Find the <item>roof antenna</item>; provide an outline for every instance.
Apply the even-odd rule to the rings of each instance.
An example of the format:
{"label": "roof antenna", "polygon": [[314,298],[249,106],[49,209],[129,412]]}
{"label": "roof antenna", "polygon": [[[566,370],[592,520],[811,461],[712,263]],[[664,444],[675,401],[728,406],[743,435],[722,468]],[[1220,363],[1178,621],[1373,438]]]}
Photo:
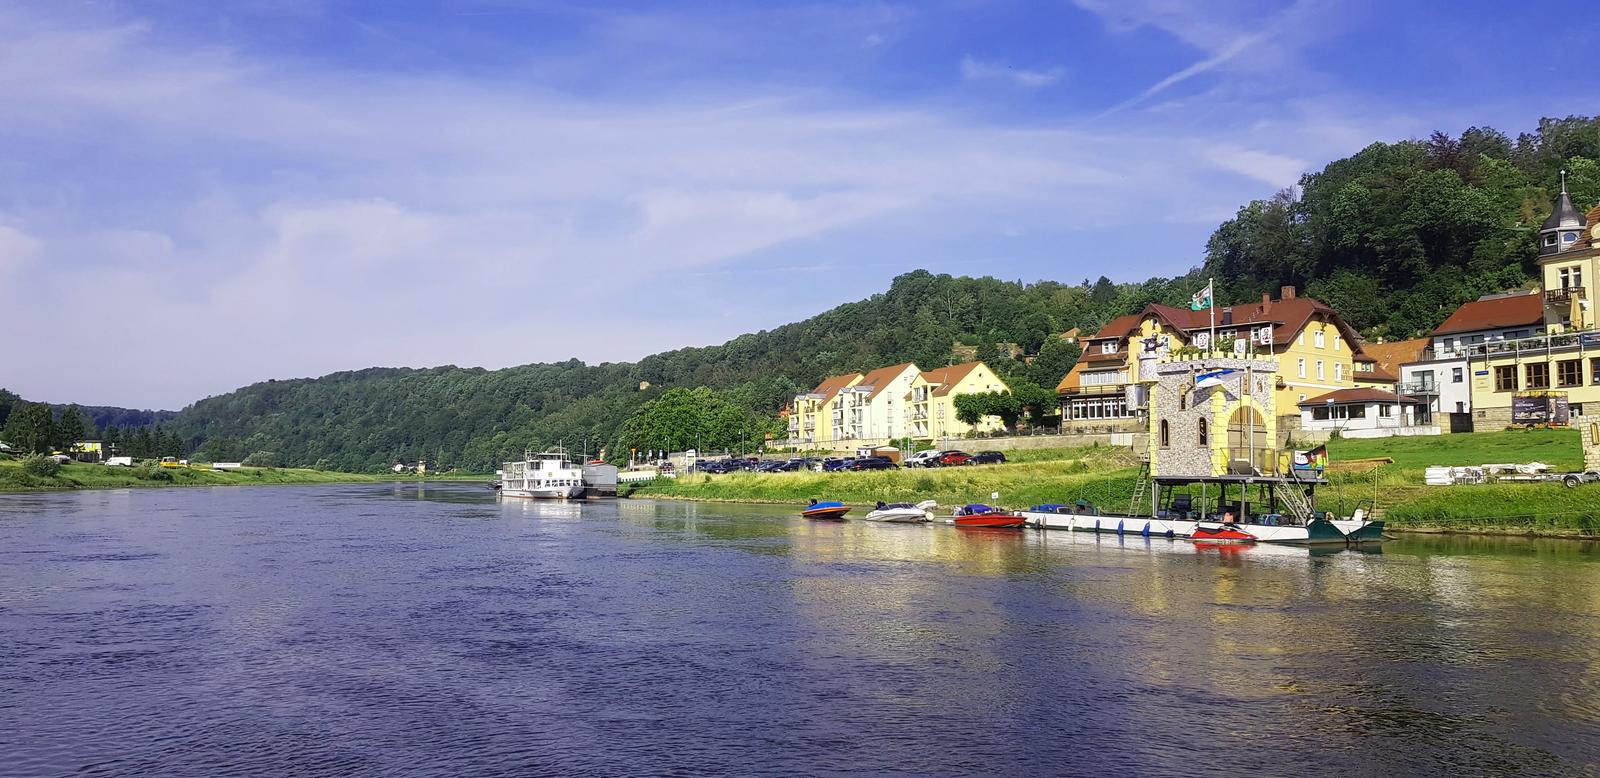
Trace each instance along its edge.
{"label": "roof antenna", "polygon": [[1566,183],[1567,171],[1563,169],[1560,171],[1561,191],[1562,194],[1567,194],[1567,188]]}

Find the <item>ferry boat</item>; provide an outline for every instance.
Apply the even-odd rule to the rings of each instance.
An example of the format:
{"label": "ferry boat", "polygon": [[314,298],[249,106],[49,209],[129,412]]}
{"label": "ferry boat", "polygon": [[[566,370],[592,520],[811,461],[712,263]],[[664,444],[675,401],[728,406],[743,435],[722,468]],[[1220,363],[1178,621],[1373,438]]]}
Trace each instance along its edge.
{"label": "ferry boat", "polygon": [[[1158,476],[1149,480],[1152,508],[1147,516],[1132,511],[1110,514],[1082,501],[1069,505],[1039,505],[1021,513],[1036,528],[1123,534],[1180,539],[1310,545],[1382,542],[1384,522],[1367,520],[1359,510],[1349,519],[1333,519],[1330,514],[1317,515],[1313,489],[1328,482],[1315,475],[1280,475]],[[1218,527],[1228,527],[1232,532],[1220,533]]]}
{"label": "ferry boat", "polygon": [[586,485],[584,480],[582,465],[569,460],[565,451],[559,450],[526,455],[523,461],[503,462],[500,495],[508,497],[543,499],[581,499],[585,494]]}

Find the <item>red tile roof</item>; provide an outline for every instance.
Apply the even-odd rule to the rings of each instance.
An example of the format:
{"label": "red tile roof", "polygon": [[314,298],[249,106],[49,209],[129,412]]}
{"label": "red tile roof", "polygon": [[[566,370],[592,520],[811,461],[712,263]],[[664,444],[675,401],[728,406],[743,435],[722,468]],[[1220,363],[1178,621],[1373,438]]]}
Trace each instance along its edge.
{"label": "red tile roof", "polygon": [[864,378],[857,386],[869,386],[873,389],[868,398],[870,400],[877,396],[891,385],[895,378],[908,368],[915,366],[910,362],[876,369],[866,374]]}
{"label": "red tile roof", "polygon": [[860,373],[854,373],[843,375],[826,377],[811,393],[823,395],[822,401],[826,402],[832,399],[841,390],[851,385],[854,379],[862,377]]}
{"label": "red tile roof", "polygon": [[931,384],[936,385],[932,391],[932,396],[945,396],[962,380],[982,363],[981,361],[968,362],[923,372],[922,377]]}
{"label": "red tile roof", "polygon": [[[1215,325],[1218,330],[1248,328],[1265,324],[1273,325],[1273,343],[1282,344],[1294,339],[1315,315],[1320,314],[1337,324],[1345,338],[1352,346],[1360,342],[1360,336],[1329,306],[1313,298],[1293,297],[1265,302],[1259,301],[1220,307],[1216,310]],[[1192,311],[1187,309],[1152,303],[1139,313],[1116,318],[1095,335],[1095,340],[1110,337],[1127,337],[1147,315],[1156,315],[1178,330],[1191,334],[1209,329],[1213,324],[1210,310]]]}
{"label": "red tile roof", "polygon": [[1355,357],[1355,361],[1373,361],[1374,371],[1356,374],[1356,379],[1367,380],[1398,381],[1400,376],[1399,366],[1420,360],[1423,349],[1431,344],[1431,338],[1417,338],[1383,343],[1363,343]]}
{"label": "red tile roof", "polygon": [[1299,402],[1298,407],[1310,407],[1323,405],[1331,402],[1335,404],[1351,404],[1373,402],[1402,403],[1416,404],[1422,402],[1411,398],[1403,397],[1387,391],[1370,388],[1353,388],[1338,390]]}
{"label": "red tile roof", "polygon": [[1432,332],[1435,336],[1502,328],[1544,324],[1543,297],[1537,293],[1531,293],[1478,300],[1463,304]]}

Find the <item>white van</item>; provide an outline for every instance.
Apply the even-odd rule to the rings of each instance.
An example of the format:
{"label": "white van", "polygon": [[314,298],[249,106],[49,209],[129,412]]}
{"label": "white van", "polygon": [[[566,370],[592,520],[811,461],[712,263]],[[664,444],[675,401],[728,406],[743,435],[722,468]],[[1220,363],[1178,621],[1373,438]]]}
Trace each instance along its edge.
{"label": "white van", "polygon": [[906,467],[926,467],[930,461],[938,458],[944,452],[940,450],[931,449],[924,451],[918,452],[906,458],[903,464]]}
{"label": "white van", "polygon": [[116,466],[131,467],[133,464],[133,458],[129,456],[113,456],[105,460],[104,464],[108,466]]}

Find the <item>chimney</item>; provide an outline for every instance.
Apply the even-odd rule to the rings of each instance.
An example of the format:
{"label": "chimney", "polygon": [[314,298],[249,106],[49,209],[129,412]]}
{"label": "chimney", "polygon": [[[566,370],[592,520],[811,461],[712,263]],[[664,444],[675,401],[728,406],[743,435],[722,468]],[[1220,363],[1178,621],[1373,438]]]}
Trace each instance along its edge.
{"label": "chimney", "polygon": [[1285,301],[1295,299],[1296,293],[1296,288],[1291,285],[1286,285],[1281,288],[1280,295],[1280,299]]}
{"label": "chimney", "polygon": [[1270,293],[1266,292],[1263,292],[1261,302],[1263,306],[1267,305],[1271,303]]}
{"label": "chimney", "polygon": [[1227,307],[1223,309],[1222,324],[1233,324],[1233,307]]}

